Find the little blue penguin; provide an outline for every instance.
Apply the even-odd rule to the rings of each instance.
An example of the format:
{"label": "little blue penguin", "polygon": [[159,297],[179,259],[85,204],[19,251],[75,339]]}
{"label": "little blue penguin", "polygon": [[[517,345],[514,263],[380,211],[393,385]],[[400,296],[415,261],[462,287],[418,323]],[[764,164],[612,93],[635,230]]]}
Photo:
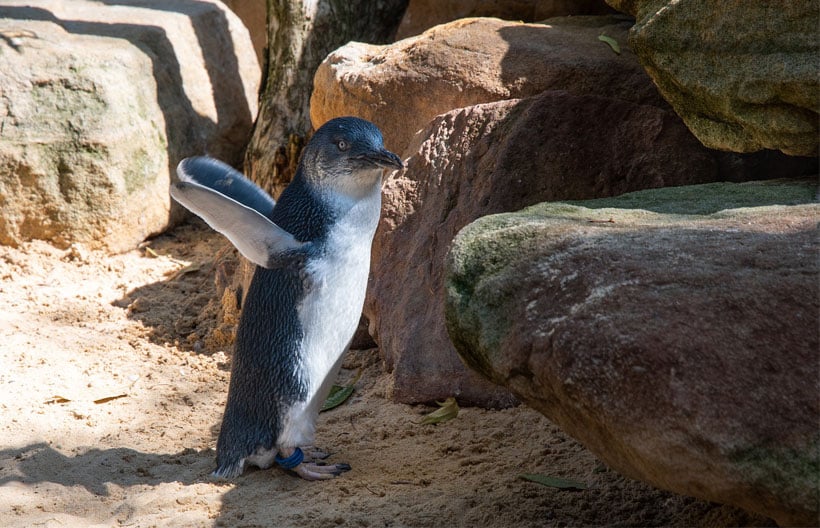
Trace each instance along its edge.
{"label": "little blue penguin", "polygon": [[228,396],[217,444],[217,467],[212,475],[229,479],[240,475],[248,464],[266,469],[276,463],[308,480],[332,478],[351,468],[346,464],[319,464],[305,456],[302,448],[313,445],[318,413],[328,394],[359,320],[369,273],[371,244],[380,216],[383,169],[402,169],[400,157],[385,149],[381,132],[373,123],[354,117],[335,118],[319,128],[305,147],[294,178],[276,203],[268,194],[231,167],[208,157],[186,158],[177,168],[180,181],[171,185],[171,196],[229,239],[257,267],[246,295],[237,331]]}

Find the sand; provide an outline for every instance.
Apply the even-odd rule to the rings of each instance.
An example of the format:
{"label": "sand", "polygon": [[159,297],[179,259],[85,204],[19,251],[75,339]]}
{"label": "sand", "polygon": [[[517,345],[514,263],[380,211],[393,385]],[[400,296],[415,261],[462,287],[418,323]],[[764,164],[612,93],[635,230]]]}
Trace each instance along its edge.
{"label": "sand", "polygon": [[[734,508],[678,496],[620,476],[535,411],[524,406],[498,411],[463,407],[456,419],[432,426],[417,423],[435,407],[400,405],[389,400],[389,382],[377,350],[349,352],[338,381],[345,384],[361,371],[353,396],[345,404],[320,416],[317,444],[332,453],[329,460],[350,463],[353,470],[332,481],[306,482],[280,469],[250,470],[234,481],[212,480],[208,475],[214,466],[214,449],[230,374],[230,349],[220,349],[205,338],[215,319],[207,304],[214,295],[214,260],[227,243],[196,220],[123,255],[112,255],[75,246],[65,250],[36,241],[17,248],[0,248],[0,527],[126,526],[275,526],[364,527],[649,525],[692,526],[766,525],[772,522]],[[519,478],[526,473],[563,477],[582,482],[588,489],[573,491],[547,487]]]}

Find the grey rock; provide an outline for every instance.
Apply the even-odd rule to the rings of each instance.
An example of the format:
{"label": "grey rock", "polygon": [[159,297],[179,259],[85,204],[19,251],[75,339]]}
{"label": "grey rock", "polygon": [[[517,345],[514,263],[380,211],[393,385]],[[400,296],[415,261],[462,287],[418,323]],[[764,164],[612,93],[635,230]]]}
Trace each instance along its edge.
{"label": "grey rock", "polygon": [[820,18],[820,2],[804,1],[773,3],[761,0],[716,3],[697,0],[607,0],[612,6],[636,16],[636,23],[629,33],[629,43],[660,91],[693,132],[708,147],[739,152],[752,152],[764,149],[776,149],[792,155],[816,156],[818,152],[820,92],[817,73],[820,69],[820,41],[817,22]]}
{"label": "grey rock", "polygon": [[85,0],[28,2],[8,0],[0,8],[0,97],[0,244],[16,245],[29,239],[44,239],[64,248],[75,241],[115,251],[128,250],[148,236],[156,234],[181,217],[181,209],[172,208],[167,190],[177,162],[183,157],[207,152],[229,162],[239,162],[255,116],[259,71],[247,31],[235,16],[217,1],[169,2],[146,0],[111,6]]}

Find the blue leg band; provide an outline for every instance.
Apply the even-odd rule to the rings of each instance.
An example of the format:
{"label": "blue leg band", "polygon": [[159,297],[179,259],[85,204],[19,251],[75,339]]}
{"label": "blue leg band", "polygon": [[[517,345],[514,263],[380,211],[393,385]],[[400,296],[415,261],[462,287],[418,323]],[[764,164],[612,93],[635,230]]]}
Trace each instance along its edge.
{"label": "blue leg band", "polygon": [[280,458],[278,454],[276,455],[274,460],[277,464],[285,469],[292,469],[296,467],[303,462],[304,456],[302,450],[298,447],[296,447],[292,455],[286,458]]}

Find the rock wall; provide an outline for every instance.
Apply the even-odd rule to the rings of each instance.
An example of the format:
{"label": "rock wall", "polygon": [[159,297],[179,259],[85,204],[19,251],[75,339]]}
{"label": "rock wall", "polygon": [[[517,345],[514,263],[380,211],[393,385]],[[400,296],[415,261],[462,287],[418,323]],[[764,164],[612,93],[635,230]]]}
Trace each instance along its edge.
{"label": "rock wall", "polygon": [[157,2],[149,0],[129,5],[107,5],[81,0],[68,3],[55,1],[17,2],[10,0],[0,7],[0,59],[0,244],[15,245],[30,239],[44,239],[64,248],[75,241],[116,251],[127,250],[181,218],[181,209],[172,206],[167,190],[177,162],[185,156],[207,153],[233,163],[240,160],[255,116],[259,71],[245,27],[218,2]]}
{"label": "rock wall", "polygon": [[[817,168],[813,160],[793,160],[771,151],[747,157],[704,148],[662,98],[628,46],[627,36],[632,20],[616,16],[553,18],[536,25],[489,18],[464,19],[436,27],[420,35],[384,47],[353,43],[332,52],[317,70],[310,109],[314,127],[335,116],[353,114],[372,120],[383,129],[387,147],[403,153],[408,169],[392,174],[385,185],[383,216],[374,240],[371,279],[365,310],[371,331],[394,378],[393,396],[400,401],[417,402],[457,395],[461,402],[497,406],[511,403],[509,395],[485,383],[462,365],[450,344],[444,327],[442,274],[444,255],[458,230],[481,215],[518,209],[541,201],[609,196],[638,189],[726,180],[733,181],[800,174]],[[602,35],[614,40],[617,50],[598,38]]]}

